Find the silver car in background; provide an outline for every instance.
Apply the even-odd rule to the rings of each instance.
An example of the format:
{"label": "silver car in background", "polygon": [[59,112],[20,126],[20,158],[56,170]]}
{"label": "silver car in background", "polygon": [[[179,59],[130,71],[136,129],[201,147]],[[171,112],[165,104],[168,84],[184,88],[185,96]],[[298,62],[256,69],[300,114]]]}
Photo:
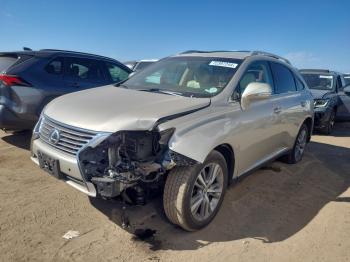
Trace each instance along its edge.
{"label": "silver car in background", "polygon": [[125,82],[71,94],[56,99],[45,108],[34,130],[32,141],[32,160],[49,173],[92,197],[114,198],[119,196],[127,201],[137,200],[158,189],[163,190],[163,203],[165,212],[170,221],[189,231],[197,230],[207,225],[214,218],[220,207],[227,187],[230,181],[259,167],[267,162],[282,157],[287,163],[295,163],[301,160],[313,128],[313,100],[305,82],[296,69],[286,60],[273,54],[256,51],[190,51],[163,59],[139,72]]}

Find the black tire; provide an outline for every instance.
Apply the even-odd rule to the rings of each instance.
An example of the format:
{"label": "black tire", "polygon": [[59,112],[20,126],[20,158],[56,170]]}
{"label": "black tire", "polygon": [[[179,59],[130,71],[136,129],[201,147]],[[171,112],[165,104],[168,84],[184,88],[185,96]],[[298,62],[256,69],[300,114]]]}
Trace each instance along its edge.
{"label": "black tire", "polygon": [[335,110],[331,110],[333,111],[331,112],[325,128],[322,131],[324,134],[329,135],[331,134],[334,128],[335,122],[335,118],[336,114]]}
{"label": "black tire", "polygon": [[[303,155],[305,150],[305,147],[307,143],[309,134],[309,130],[306,124],[303,124],[300,129],[296,138],[293,148],[288,154],[289,155],[283,156],[281,160],[289,164],[294,164],[302,160]],[[297,152],[298,148],[299,139],[302,134],[305,136],[305,142],[301,156],[298,156]]]}
{"label": "black tire", "polygon": [[[172,170],[170,172],[167,178],[164,190],[163,201],[164,210],[166,215],[170,221],[188,231],[195,231],[204,227],[210,223],[217,213],[222,203],[226,191],[228,178],[228,171],[225,159],[218,151],[212,151],[203,164],[191,167],[176,167]],[[195,183],[201,171],[211,163],[220,165],[223,176],[223,181],[222,192],[214,210],[212,212],[207,218],[201,221],[195,218],[191,210],[191,201],[193,198]]]}

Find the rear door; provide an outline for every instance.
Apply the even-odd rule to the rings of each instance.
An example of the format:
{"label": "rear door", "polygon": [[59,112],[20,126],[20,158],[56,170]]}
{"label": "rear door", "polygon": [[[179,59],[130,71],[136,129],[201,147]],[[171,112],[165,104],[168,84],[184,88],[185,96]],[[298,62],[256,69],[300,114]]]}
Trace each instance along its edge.
{"label": "rear door", "polygon": [[349,88],[350,84],[350,76],[344,76],[344,78],[342,82],[340,76],[337,77],[339,78],[337,82],[338,84],[338,89],[339,103],[337,113],[337,118],[340,119],[350,119],[350,95],[345,93],[344,90],[344,89],[347,85]]}
{"label": "rear door", "polygon": [[277,137],[280,148],[290,148],[294,145],[295,139],[299,131],[300,126],[304,120],[307,101],[306,95],[304,95],[304,88],[302,83],[294,73],[286,66],[280,63],[274,62],[270,62],[275,85],[275,97],[277,101],[274,112],[279,115],[279,123],[275,126],[279,131],[279,136]]}
{"label": "rear door", "polygon": [[[59,55],[47,61],[43,61],[42,69],[41,67],[39,72],[33,72],[35,75],[32,80],[35,86],[40,87],[36,98],[32,103],[32,107],[36,109],[36,114],[39,115],[45,105],[55,98],[65,94],[82,90],[106,84],[107,82],[100,62],[92,59],[77,58],[63,55]],[[75,70],[75,74],[73,74],[73,70]]]}

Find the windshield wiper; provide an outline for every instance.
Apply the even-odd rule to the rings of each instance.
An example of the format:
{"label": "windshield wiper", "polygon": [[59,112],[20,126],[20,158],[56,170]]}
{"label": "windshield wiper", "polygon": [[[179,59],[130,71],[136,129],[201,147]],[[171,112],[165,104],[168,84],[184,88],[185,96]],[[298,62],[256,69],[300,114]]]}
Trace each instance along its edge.
{"label": "windshield wiper", "polygon": [[157,88],[153,88],[149,89],[138,89],[138,91],[150,92],[159,93],[171,95],[180,96],[184,96],[184,94],[180,92],[172,91],[168,90],[164,90]]}

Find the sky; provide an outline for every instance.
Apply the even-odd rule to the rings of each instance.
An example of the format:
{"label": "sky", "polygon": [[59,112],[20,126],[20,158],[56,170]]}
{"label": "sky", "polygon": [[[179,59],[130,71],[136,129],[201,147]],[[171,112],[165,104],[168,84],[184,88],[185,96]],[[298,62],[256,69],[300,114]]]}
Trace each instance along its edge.
{"label": "sky", "polygon": [[350,72],[350,1],[345,0],[319,1],[306,0],[282,1],[261,1],[189,0],[135,0],[131,1],[81,0],[40,1],[0,0],[0,51],[9,51],[20,50],[25,46],[35,50],[49,48],[87,52],[111,57],[121,61],[140,59],[160,58],[187,50],[261,50],[275,53],[289,59],[297,68],[323,68],[345,72]]}

